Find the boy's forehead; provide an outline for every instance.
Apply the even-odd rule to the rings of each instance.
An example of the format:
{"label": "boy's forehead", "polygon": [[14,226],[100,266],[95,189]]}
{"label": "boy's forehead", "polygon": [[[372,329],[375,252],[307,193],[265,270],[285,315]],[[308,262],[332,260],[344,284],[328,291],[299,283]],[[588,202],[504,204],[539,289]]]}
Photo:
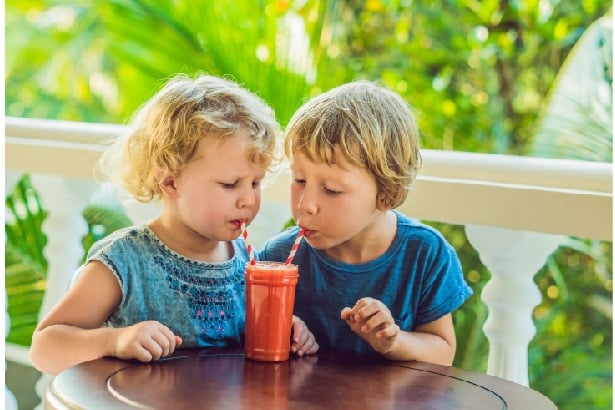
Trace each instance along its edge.
{"label": "boy's forehead", "polygon": [[350,147],[343,147],[337,143],[333,145],[322,145],[317,147],[313,146],[295,150],[293,154],[293,157],[299,154],[312,162],[334,166],[347,170],[354,167],[363,168],[364,166],[359,149]]}
{"label": "boy's forehead", "polygon": [[329,167],[333,169],[339,169],[345,171],[349,171],[358,167],[350,163],[341,152],[334,152],[330,162],[322,158],[316,158],[307,154],[308,153],[297,151],[291,158],[291,167],[300,167],[306,165],[312,165],[316,166]]}

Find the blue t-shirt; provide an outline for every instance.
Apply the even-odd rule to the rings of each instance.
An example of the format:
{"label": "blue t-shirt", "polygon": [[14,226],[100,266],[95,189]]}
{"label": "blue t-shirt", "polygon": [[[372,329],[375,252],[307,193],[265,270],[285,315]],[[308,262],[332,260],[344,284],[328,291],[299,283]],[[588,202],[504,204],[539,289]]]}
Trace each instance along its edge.
{"label": "blue t-shirt", "polygon": [[[293,263],[298,265],[300,278],[297,285],[294,313],[305,322],[323,351],[332,350],[365,354],[378,354],[363,339],[354,333],[340,317],[341,310],[345,307],[352,308],[359,298],[368,297],[380,300],[389,308],[396,323],[402,330],[411,331],[417,326],[434,321],[458,308],[473,293],[463,278],[461,266],[456,253],[438,231],[395,211],[397,218],[397,231],[393,242],[384,254],[366,263],[350,264],[335,260],[303,241],[296,253]],[[299,231],[299,227],[291,227],[268,241],[258,255],[260,261],[285,261]]]}
{"label": "blue t-shirt", "polygon": [[226,261],[213,263],[189,259],[175,252],[165,245],[146,224],[118,230],[94,244],[88,252],[87,261],[98,260],[105,264],[117,278],[122,290],[122,299],[116,311],[108,319],[104,325],[115,327],[124,327],[148,320],[156,320],[168,327],[183,339],[182,347],[195,346],[207,347],[214,346],[238,346],[242,344],[245,330],[245,268],[248,258],[244,242],[239,240],[232,241],[234,256]]}

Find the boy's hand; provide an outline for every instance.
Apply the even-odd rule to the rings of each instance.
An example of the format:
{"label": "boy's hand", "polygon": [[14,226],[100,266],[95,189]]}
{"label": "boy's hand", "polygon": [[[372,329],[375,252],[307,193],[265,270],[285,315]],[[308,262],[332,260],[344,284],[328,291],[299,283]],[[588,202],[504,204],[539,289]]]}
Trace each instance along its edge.
{"label": "boy's hand", "polygon": [[176,347],[182,345],[182,339],[174,334],[168,327],[157,321],[144,321],[128,327],[122,328],[118,328],[111,345],[112,346],[111,355],[123,359],[136,359],[143,362],[147,362],[169,356],[173,353]]}
{"label": "boy's hand", "polygon": [[381,354],[385,354],[391,351],[396,338],[400,331],[399,326],[396,325],[392,316],[388,308],[381,301],[368,297],[357,300],[353,308],[346,307],[341,310],[341,319],[345,321],[352,330],[370,344],[372,348]]}
{"label": "boy's hand", "polygon": [[313,335],[309,330],[306,325],[301,319],[294,315],[292,317],[291,341],[291,345],[290,347],[291,351],[299,356],[307,355],[316,353],[318,351],[319,347]]}

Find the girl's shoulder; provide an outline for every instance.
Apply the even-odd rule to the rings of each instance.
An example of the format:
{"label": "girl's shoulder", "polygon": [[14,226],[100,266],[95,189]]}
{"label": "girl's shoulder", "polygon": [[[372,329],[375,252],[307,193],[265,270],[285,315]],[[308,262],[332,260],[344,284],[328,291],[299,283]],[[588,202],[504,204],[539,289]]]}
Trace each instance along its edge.
{"label": "girl's shoulder", "polygon": [[132,252],[136,248],[143,249],[143,243],[151,243],[154,239],[153,234],[147,225],[142,225],[125,227],[117,230],[97,241],[92,245],[88,252],[88,259],[97,254],[123,250]]}

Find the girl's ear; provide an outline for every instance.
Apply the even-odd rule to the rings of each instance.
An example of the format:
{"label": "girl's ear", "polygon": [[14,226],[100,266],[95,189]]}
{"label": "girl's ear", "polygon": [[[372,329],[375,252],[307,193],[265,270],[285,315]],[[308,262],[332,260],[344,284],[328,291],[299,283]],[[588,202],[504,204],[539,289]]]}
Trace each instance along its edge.
{"label": "girl's ear", "polygon": [[177,190],[175,182],[175,177],[171,171],[167,170],[162,170],[157,174],[158,180],[158,185],[161,191],[163,196],[172,197],[177,196]]}

